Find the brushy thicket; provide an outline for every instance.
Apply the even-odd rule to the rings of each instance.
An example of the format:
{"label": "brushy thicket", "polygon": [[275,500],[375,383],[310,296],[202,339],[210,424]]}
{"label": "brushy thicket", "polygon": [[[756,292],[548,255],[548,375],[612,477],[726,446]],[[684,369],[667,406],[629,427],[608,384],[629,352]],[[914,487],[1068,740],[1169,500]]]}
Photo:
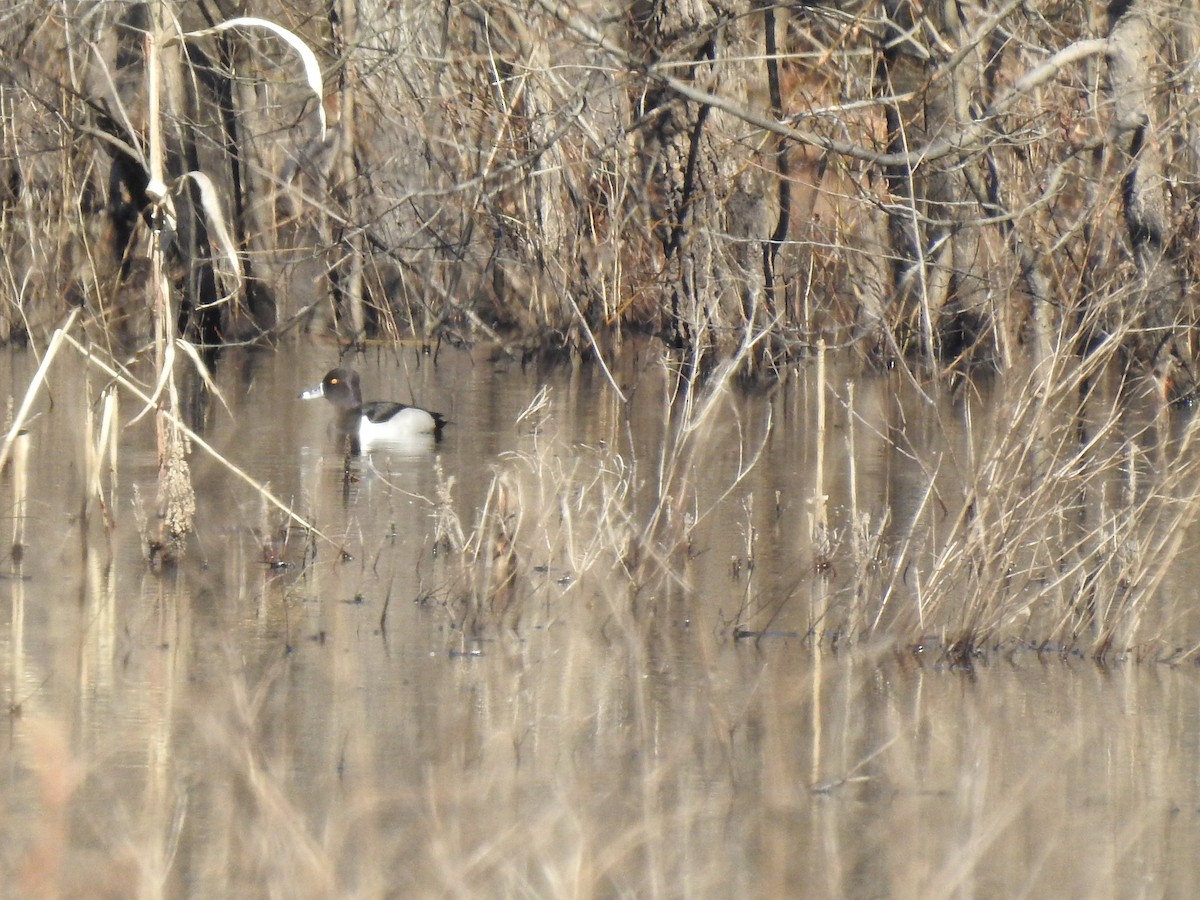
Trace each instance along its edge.
{"label": "brushy thicket", "polygon": [[[264,3],[239,24],[209,3],[17,4],[5,16],[3,181],[6,302],[0,310],[0,339],[48,327],[68,304],[84,304],[106,334],[138,341],[150,334],[149,123],[158,121],[175,218],[167,248],[175,320],[186,336],[211,343],[277,336],[297,328],[338,335],[502,340],[513,350],[592,349],[596,332],[646,328],[672,345],[732,353],[748,332],[765,333],[746,365],[771,374],[824,339],[890,355],[909,348],[948,360],[990,358],[1005,366],[1032,339],[1041,354],[1058,333],[1075,352],[1128,325],[1137,357],[1148,367],[1191,359],[1188,351],[1196,160],[1186,135],[1195,124],[1189,49],[1197,29],[1194,12],[1142,2],[1109,20],[1065,3],[1034,9],[964,4],[951,22],[898,1],[786,7],[694,3],[536,3],[338,3],[309,12],[284,3]],[[149,32],[156,34],[157,83],[145,67]],[[1186,364],[1173,383],[1191,384]]]}

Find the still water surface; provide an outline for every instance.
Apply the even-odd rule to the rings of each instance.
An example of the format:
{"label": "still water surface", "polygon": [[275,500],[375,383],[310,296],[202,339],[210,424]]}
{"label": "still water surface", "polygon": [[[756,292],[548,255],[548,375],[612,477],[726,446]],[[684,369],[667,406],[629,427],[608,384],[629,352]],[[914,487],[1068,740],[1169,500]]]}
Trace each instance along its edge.
{"label": "still water surface", "polygon": [[[192,417],[208,442],[334,540],[311,540],[199,450],[190,459],[197,490],[197,528],[176,571],[150,573],[139,538],[134,495],[152,505],[157,468],[149,416],[123,429],[112,534],[83,509],[83,412],[105,381],[73,357],[58,359],[32,425],[24,559],[4,561],[0,673],[9,713],[0,753],[0,881],[11,896],[1095,896],[1196,896],[1200,832],[1200,694],[1195,667],[1128,664],[1110,668],[1022,652],[992,654],[968,671],[935,664],[884,638],[842,649],[814,649],[814,603],[840,591],[849,573],[813,566],[814,372],[805,369],[774,394],[731,391],[713,406],[700,447],[668,455],[681,403],[654,350],[630,351],[615,372],[625,403],[596,368],[522,366],[486,351],[372,352],[354,359],[368,394],[440,409],[454,423],[434,452],[377,454],[345,464],[321,406],[294,399],[337,361],[329,348],[226,356],[214,374],[231,411],[201,397]],[[837,464],[824,493],[898,529],[921,503],[920,467],[875,425],[832,415]],[[482,510],[499,511],[519,538],[513,583],[476,607],[462,554],[503,557],[476,529]],[[663,532],[682,535],[672,579],[630,579],[629,548],[657,510]],[[19,352],[0,359],[0,390],[20,401],[37,361]],[[900,389],[892,381],[833,368],[828,384],[856,384],[868,407]],[[465,549],[436,542],[438,508],[463,530]],[[940,427],[912,441],[961,441]],[[120,421],[129,423],[139,408],[123,396]],[[521,417],[544,387],[549,403]]]}

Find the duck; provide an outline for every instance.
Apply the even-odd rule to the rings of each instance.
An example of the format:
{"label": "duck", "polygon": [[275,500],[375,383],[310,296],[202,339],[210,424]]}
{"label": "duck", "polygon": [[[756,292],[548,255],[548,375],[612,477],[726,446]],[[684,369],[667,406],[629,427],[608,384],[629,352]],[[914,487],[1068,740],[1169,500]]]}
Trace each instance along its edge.
{"label": "duck", "polygon": [[443,430],[448,422],[442,414],[419,407],[392,401],[379,401],[363,402],[359,374],[352,369],[338,367],[327,372],[319,384],[300,393],[299,397],[306,400],[324,398],[333,404],[337,410],[337,431],[351,437],[354,452],[369,451],[372,446],[441,439]]}

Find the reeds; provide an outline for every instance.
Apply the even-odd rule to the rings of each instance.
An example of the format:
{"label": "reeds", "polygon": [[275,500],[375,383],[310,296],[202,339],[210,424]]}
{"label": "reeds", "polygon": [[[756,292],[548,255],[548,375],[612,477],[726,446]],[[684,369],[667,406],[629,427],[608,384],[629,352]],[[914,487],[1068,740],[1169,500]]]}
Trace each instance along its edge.
{"label": "reeds", "polygon": [[[117,472],[120,427],[117,388],[127,391],[149,409],[156,407],[155,398],[122,369],[102,359],[95,348],[89,348],[68,333],[78,312],[73,311],[63,326],[55,332],[0,447],[0,468],[13,461],[15,498],[19,495],[22,513],[13,517],[18,529],[24,525],[24,464],[17,466],[13,454],[18,450],[27,454],[28,438],[23,428],[59,349],[65,342],[79,353],[87,363],[113,381],[101,396],[98,424],[92,403],[86,405],[83,448],[84,490],[80,508],[85,550],[88,545],[87,530],[92,502],[98,502],[106,530],[113,528],[118,485]],[[176,560],[182,540],[192,529],[196,508],[186,451],[187,445],[198,447],[253,490],[264,503],[281,512],[309,534],[341,549],[339,545],[210,445],[164,406],[158,408],[160,450],[164,452],[153,526],[135,489],[135,504],[148,560],[156,571]],[[14,554],[19,554],[19,537],[14,535]],[[165,378],[170,390],[174,391],[172,378]]]}
{"label": "reeds", "polygon": [[106,531],[110,533],[113,528],[118,487],[119,403],[116,388],[110,387],[101,392],[99,422],[91,401],[86,406],[85,421],[84,462],[86,486],[81,513],[81,519],[85,531],[89,520],[92,501],[99,505]]}
{"label": "reeds", "polygon": [[[550,392],[535,395],[515,425],[513,450],[494,460],[492,483],[473,510],[460,509],[455,476],[440,471],[429,507],[435,567],[422,573],[421,594],[442,599],[461,635],[474,641],[555,613],[558,592],[616,611],[633,623],[656,616],[664,603],[710,597],[696,575],[715,528],[741,527],[744,543],[724,568],[738,599],[722,611],[728,634],[743,638],[798,633],[823,646],[878,641],[935,652],[949,662],[966,663],[980,654],[1018,648],[1115,660],[1133,655],[1180,660],[1198,653],[1197,624],[1171,584],[1198,513],[1194,426],[1185,412],[1158,405],[1149,379],[1120,378],[1112,371],[1122,339],[1117,334],[1082,360],[1057,352],[1039,364],[945,390],[912,374],[856,375],[835,390],[824,355],[807,372],[815,390],[800,429],[812,446],[802,500],[755,476],[776,426],[771,402],[759,422],[741,414],[736,359],[705,374],[702,360],[666,356],[657,364],[663,413],[661,441],[648,448],[616,427],[594,444],[569,441]],[[118,391],[152,409],[154,394],[64,330],[53,342],[13,424],[24,419],[61,343],[67,343],[111,383],[88,413],[84,452],[83,523],[95,505],[109,529],[117,506]],[[149,560],[164,550],[157,533],[185,534],[196,509],[181,467],[143,512]],[[326,535],[170,415],[181,439],[172,466],[183,467],[182,441],[213,458],[305,532],[340,549],[344,541]],[[918,487],[905,508],[862,484],[861,460],[883,451],[910,470]],[[759,556],[781,540],[795,541],[792,581],[759,572]],[[736,448],[737,460],[717,483],[706,461],[714,446]],[[802,531],[781,522],[798,501],[806,512]]]}
{"label": "reeds", "polygon": [[[968,665],[982,655],[1018,651],[1079,655],[1109,662],[1132,657],[1178,660],[1198,654],[1200,623],[1170,580],[1179,571],[1200,506],[1200,461],[1195,460],[1195,426],[1187,412],[1159,406],[1151,381],[1114,370],[1122,338],[1117,334],[1083,360],[1059,352],[1036,364],[945,388],[910,374],[862,374],[834,390],[820,354],[813,366],[811,418],[801,425],[812,451],[805,483],[803,531],[778,524],[794,496],[756,493],[769,479],[752,479],[775,423],[739,422],[734,363],[703,377],[700,365],[677,371],[664,359],[666,425],[661,444],[651,449],[615,438],[604,446],[563,446],[557,412],[544,395],[534,399],[537,427],[521,426],[517,448],[497,463],[492,485],[465,536],[448,485],[437,505],[439,546],[464,548],[456,589],[469,599],[471,630],[481,634],[513,627],[546,605],[548,572],[570,576],[569,594],[648,623],[672,596],[712,604],[713,583],[697,584],[695,560],[707,553],[715,529],[741,528],[745,544],[724,569],[739,597],[727,621],[728,633],[742,638],[798,633],[824,648],[871,642],[907,648],[945,663]],[[911,473],[912,496],[898,507],[874,471],[865,492],[859,466],[883,453]],[[756,564],[773,518],[771,544],[797,539],[788,550],[795,573],[790,582],[776,571],[763,581]],[[705,458],[718,445],[715,428],[734,433],[742,458],[719,484]]]}
{"label": "reeds", "polygon": [[20,570],[26,546],[25,534],[28,499],[28,462],[30,438],[28,432],[20,431],[13,438],[9,464],[11,473],[11,504],[12,538],[10,546],[10,556],[17,569],[15,577],[20,577]]}
{"label": "reeds", "polygon": [[1173,598],[1178,612],[1163,615],[1161,587],[1177,561],[1199,509],[1200,470],[1193,453],[1195,429],[1187,413],[1172,415],[1149,390],[1149,380],[1115,376],[1110,369],[1119,337],[1081,361],[1059,354],[1022,373],[1017,367],[997,379],[984,401],[964,396],[927,414],[958,419],[943,433],[956,436],[934,456],[916,442],[901,449],[923,468],[927,488],[905,531],[893,535],[879,603],[866,603],[866,616],[845,619],[850,632],[893,635],[939,648],[953,662],[999,648],[1024,646],[1112,660],[1134,653],[1163,656],[1166,621],[1188,616],[1181,597]]}

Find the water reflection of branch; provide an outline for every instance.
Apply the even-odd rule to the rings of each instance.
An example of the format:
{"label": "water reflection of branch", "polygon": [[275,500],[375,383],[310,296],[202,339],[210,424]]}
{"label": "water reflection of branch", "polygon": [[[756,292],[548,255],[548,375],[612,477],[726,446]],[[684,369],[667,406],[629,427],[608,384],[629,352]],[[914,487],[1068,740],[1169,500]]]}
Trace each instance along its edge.
{"label": "water reflection of branch", "polygon": [[857,763],[845,774],[837,778],[814,784],[810,789],[813,793],[826,794],[847,784],[867,781],[871,780],[871,776],[864,775],[856,776],[855,772],[861,769],[892,746],[899,738],[893,735],[893,737]]}

